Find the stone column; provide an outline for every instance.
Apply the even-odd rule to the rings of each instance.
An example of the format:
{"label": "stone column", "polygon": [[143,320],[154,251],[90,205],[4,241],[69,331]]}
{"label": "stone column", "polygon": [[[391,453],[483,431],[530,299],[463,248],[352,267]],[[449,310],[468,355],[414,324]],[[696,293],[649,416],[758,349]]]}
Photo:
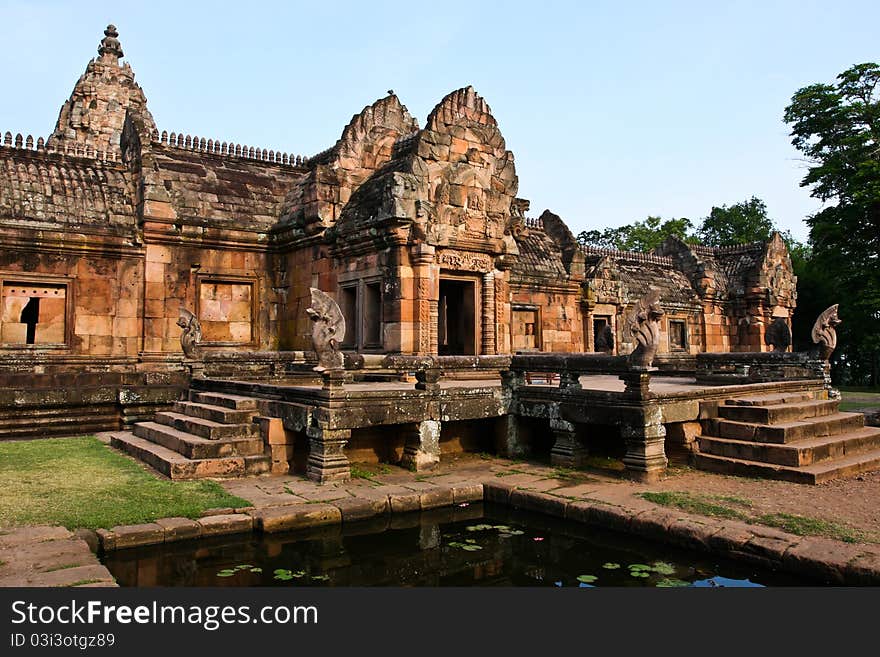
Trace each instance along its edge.
{"label": "stone column", "polygon": [[426,420],[410,426],[406,432],[405,445],[401,465],[417,472],[430,470],[440,462],[440,448],[439,444],[441,424],[438,420]]}
{"label": "stone column", "polygon": [[482,327],[482,338],[481,353],[485,355],[496,355],[496,314],[495,291],[495,278],[493,272],[484,274],[482,281],[481,309]]}
{"label": "stone column", "polygon": [[665,439],[666,431],[662,421],[662,413],[659,404],[643,404],[641,408],[633,410],[632,418],[624,421],[621,431],[626,447],[626,453],[623,459],[628,474],[635,480],[648,482],[657,481],[665,471],[668,462],[665,453]]}
{"label": "stone column", "polygon": [[509,413],[500,419],[502,435],[497,444],[498,451],[500,456],[511,459],[528,457],[531,453],[530,445],[524,440],[519,427],[519,419],[514,413]]}
{"label": "stone column", "polygon": [[306,432],[309,439],[309,454],[307,464],[307,478],[320,483],[341,482],[348,481],[350,477],[349,461],[344,452],[344,448],[351,436],[351,429],[328,429],[322,422],[315,426],[309,426]]}
{"label": "stone column", "polygon": [[433,246],[425,244],[417,244],[412,246],[410,251],[413,274],[414,312],[414,319],[413,352],[420,355],[433,354],[437,353],[436,337],[437,333],[436,323],[439,288],[432,271],[435,255],[435,250]]}
{"label": "stone column", "polygon": [[583,466],[588,451],[576,433],[576,428],[573,423],[558,419],[550,419],[550,427],[555,439],[554,445],[551,449],[551,465],[558,467],[576,468]]}

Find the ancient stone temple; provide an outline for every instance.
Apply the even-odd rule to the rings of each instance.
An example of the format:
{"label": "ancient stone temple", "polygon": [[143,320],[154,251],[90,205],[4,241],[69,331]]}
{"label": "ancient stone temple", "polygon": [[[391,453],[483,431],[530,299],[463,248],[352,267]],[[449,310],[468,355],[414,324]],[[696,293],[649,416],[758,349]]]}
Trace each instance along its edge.
{"label": "ancient stone temple", "polygon": [[346,328],[339,344],[349,366],[361,367],[385,356],[453,358],[497,381],[502,366],[478,358],[537,352],[598,352],[613,356],[629,354],[636,346],[623,318],[650,289],[657,289],[662,310],[657,360],[673,364],[706,352],[767,352],[766,329],[775,322],[789,323],[796,304],[795,280],[785,245],[777,234],[770,242],[719,249],[696,247],[672,239],[651,254],[603,250],[580,245],[562,219],[549,211],[529,218],[529,202],[519,197],[515,162],[487,102],[470,86],[449,93],[431,112],[422,127],[393,92],[356,113],[331,148],[309,157],[160,129],[124,55],[115,27],[108,26],[95,57],[75,85],[48,140],[4,134],[0,151],[0,438],[128,427],[178,403],[193,379],[247,379],[315,374],[309,313],[313,288],[328,294],[340,307]]}

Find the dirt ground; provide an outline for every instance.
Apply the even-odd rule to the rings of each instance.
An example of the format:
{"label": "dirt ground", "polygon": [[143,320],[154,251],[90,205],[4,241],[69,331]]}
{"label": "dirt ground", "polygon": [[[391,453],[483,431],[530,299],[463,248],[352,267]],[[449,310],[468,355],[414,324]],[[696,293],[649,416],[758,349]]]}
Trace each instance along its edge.
{"label": "dirt ground", "polygon": [[769,513],[784,513],[805,516],[843,524],[862,531],[874,542],[880,542],[880,471],[865,473],[851,479],[841,479],[817,485],[808,485],[769,480],[755,479],[715,474],[696,470],[688,467],[672,467],[666,479],[657,484],[621,484],[647,491],[683,491],[692,493],[741,497],[752,502],[751,514],[758,515]]}

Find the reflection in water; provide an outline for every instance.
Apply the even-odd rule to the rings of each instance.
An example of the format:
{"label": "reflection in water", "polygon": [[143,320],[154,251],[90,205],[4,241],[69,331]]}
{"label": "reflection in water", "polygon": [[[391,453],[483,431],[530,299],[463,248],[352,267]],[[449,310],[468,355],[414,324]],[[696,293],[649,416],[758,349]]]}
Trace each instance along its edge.
{"label": "reflection in water", "polygon": [[358,523],[279,534],[221,537],[112,552],[103,559],[122,586],[558,586],[562,587],[629,586],[671,587],[680,586],[716,587],[817,584],[774,572],[655,544],[540,515],[477,503],[414,514],[396,515]]}

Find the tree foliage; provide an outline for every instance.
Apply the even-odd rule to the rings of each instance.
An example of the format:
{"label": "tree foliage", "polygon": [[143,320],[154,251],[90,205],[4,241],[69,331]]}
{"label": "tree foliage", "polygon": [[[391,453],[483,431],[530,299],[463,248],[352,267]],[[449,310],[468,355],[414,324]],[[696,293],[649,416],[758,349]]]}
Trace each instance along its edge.
{"label": "tree foliage", "polygon": [[773,222],[768,216],[766,205],[763,200],[753,196],[750,199],[730,206],[712,207],[709,215],[703,220],[699,230],[699,235],[702,243],[709,246],[724,246],[759,241],[766,241],[775,229]]}
{"label": "tree foliage", "polygon": [[693,239],[693,226],[690,220],[686,218],[664,220],[660,217],[650,215],[646,220],[615,228],[607,228],[602,231],[597,230],[583,231],[577,236],[580,243],[598,247],[628,251],[640,251],[647,252],[659,246],[671,235],[687,240]]}
{"label": "tree foliage", "polygon": [[831,292],[841,304],[841,335],[837,355],[838,366],[852,382],[880,385],[880,89],[880,66],[872,62],[853,66],[839,75],[835,84],[814,84],[798,90],[785,110],[784,119],[791,127],[792,144],[805,155],[809,166],[801,185],[811,189],[811,195],[825,202],[826,206],[808,219],[813,268],[827,277]]}

